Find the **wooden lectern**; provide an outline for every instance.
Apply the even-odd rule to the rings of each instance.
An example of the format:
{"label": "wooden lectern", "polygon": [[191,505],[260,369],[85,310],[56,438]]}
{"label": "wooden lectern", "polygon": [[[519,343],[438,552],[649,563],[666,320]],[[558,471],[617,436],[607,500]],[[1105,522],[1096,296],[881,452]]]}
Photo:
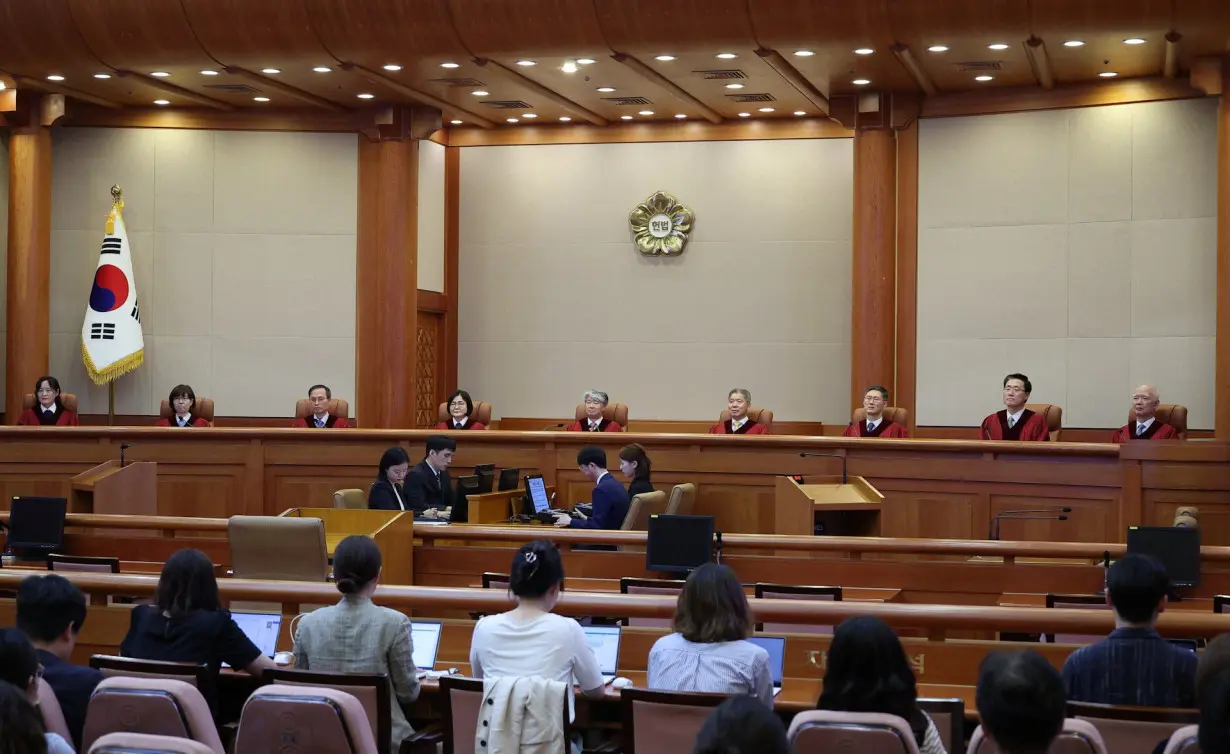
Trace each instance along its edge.
{"label": "wooden lectern", "polygon": [[157,465],[153,462],[130,462],[123,466],[116,460],[111,460],[72,477],[68,513],[96,514],[157,515]]}
{"label": "wooden lectern", "polygon": [[310,508],[290,508],[279,515],[283,517],[319,518],[323,521],[327,551],[331,559],[337,545],[348,536],[359,534],[370,536],[380,548],[383,559],[382,584],[413,585],[413,512],[360,509]]}
{"label": "wooden lectern", "polygon": [[[514,517],[522,512],[523,499],[526,493],[524,487],[508,490],[480,494],[470,494],[467,499],[468,505],[467,524],[506,524]],[[545,488],[548,501],[555,492],[555,485],[549,485]]]}
{"label": "wooden lectern", "polygon": [[770,532],[776,534],[811,536],[817,524],[824,524],[826,534],[849,536],[880,536],[880,512],[883,496],[862,477],[848,476],[843,484],[842,476],[805,477],[801,484],[788,476],[778,476],[776,480],[774,505]]}

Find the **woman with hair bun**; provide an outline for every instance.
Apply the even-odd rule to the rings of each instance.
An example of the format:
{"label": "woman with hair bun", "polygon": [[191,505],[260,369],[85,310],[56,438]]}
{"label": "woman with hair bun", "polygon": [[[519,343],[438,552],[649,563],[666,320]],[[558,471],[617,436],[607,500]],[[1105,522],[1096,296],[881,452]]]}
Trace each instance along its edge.
{"label": "woman with hair bun", "polygon": [[481,618],[473,631],[470,659],[473,677],[538,677],[570,684],[574,675],[585,697],[602,698],[605,689],[597,659],[579,623],[575,620],[551,613],[563,588],[564,574],[561,555],[554,544],[546,540],[535,540],[522,546],[514,556],[510,572],[510,590],[517,600],[518,606],[510,611]]}
{"label": "woman with hair bun", "polygon": [[294,633],[294,664],[296,668],[323,672],[387,673],[391,694],[392,750],[397,751],[403,741],[414,733],[401,708],[416,701],[420,689],[412,656],[411,621],[407,616],[393,609],[377,606],[372,601],[382,568],[382,555],[376,543],[366,535],[352,535],[342,540],[334,550],[333,569],[336,586],[343,596],[339,604],[320,609],[302,616]]}

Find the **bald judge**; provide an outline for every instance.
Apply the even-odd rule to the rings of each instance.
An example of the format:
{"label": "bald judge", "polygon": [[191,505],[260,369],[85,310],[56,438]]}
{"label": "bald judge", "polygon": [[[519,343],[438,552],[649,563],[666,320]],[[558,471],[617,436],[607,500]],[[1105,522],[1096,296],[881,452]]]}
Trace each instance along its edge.
{"label": "bald judge", "polygon": [[1156,419],[1155,414],[1160,402],[1160,397],[1156,388],[1150,385],[1142,385],[1135,390],[1132,397],[1134,420],[1125,425],[1115,432],[1112,438],[1113,443],[1123,443],[1129,440],[1155,440],[1178,439],[1178,433],[1175,428]]}

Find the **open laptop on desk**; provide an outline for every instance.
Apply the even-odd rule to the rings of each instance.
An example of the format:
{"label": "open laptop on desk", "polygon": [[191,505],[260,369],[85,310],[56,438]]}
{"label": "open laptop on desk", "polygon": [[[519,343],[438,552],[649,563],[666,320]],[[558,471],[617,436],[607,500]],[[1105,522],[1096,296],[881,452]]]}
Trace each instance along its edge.
{"label": "open laptop on desk", "polygon": [[442,623],[437,621],[424,621],[416,620],[411,623],[412,658],[417,670],[417,674],[420,679],[435,668],[442,628]]}
{"label": "open laptop on desk", "polygon": [[[247,637],[266,657],[272,658],[276,652],[276,646],[283,616],[279,613],[237,612],[231,612],[232,619]],[[229,667],[226,663],[222,663],[222,667]]]}
{"label": "open laptop on desk", "polygon": [[769,636],[756,636],[747,638],[749,641],[765,649],[769,653],[770,666],[773,688],[773,696],[775,697],[780,694],[782,687],[784,667],[784,651],[785,637]]}
{"label": "open laptop on desk", "polygon": [[621,626],[585,626],[583,628],[590,646],[593,650],[598,661],[600,671],[604,683],[609,683],[617,677],[617,663],[621,632]]}

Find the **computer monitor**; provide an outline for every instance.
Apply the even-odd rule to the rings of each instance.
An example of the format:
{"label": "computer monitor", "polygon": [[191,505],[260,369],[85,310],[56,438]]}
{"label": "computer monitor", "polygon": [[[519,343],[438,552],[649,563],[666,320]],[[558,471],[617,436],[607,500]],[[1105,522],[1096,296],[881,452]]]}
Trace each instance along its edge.
{"label": "computer monitor", "polygon": [[768,652],[772,683],[774,688],[774,695],[780,693],[784,671],[784,651],[785,637],[775,636],[754,636],[748,638],[748,641],[762,647]]}
{"label": "computer monitor", "polygon": [[500,471],[498,481],[498,491],[505,491],[517,489],[521,470],[517,468],[505,468]]}
{"label": "computer monitor", "polygon": [[470,475],[457,478],[453,503],[449,521],[463,523],[468,522],[468,496],[472,494],[479,494],[480,478],[476,475]]}
{"label": "computer monitor", "polygon": [[8,549],[17,554],[39,555],[55,552],[62,546],[67,504],[67,498],[14,496],[11,500],[8,541]]}
{"label": "computer monitor", "polygon": [[715,526],[715,518],[710,516],[656,514],[649,516],[646,555],[646,569],[650,571],[688,572],[710,561],[712,557]]}
{"label": "computer monitor", "polygon": [[[282,617],[281,613],[237,612],[232,612],[231,616],[235,623],[253,644],[267,657],[272,658],[276,652],[276,645],[280,632]],[[226,663],[222,663],[222,667],[228,667]]]}
{"label": "computer monitor", "polygon": [[592,649],[598,661],[599,669],[605,683],[610,683],[617,675],[617,663],[621,632],[621,626],[584,626],[583,630]]}
{"label": "computer monitor", "polygon": [[549,510],[550,504],[546,491],[546,486],[543,477],[539,474],[534,474],[525,476],[525,485],[532,509],[532,514],[538,514]]}
{"label": "computer monitor", "polygon": [[1200,528],[1141,526],[1129,526],[1127,533],[1127,552],[1148,555],[1157,559],[1164,567],[1172,587],[1194,587],[1200,583]]}
{"label": "computer monitor", "polygon": [[413,662],[419,671],[430,671],[434,669],[438,652],[442,628],[442,623],[438,621],[428,621],[416,620],[411,623],[412,655]]}
{"label": "computer monitor", "polygon": [[484,494],[492,492],[495,480],[495,463],[483,464],[475,466],[474,473],[479,479],[479,493]]}

